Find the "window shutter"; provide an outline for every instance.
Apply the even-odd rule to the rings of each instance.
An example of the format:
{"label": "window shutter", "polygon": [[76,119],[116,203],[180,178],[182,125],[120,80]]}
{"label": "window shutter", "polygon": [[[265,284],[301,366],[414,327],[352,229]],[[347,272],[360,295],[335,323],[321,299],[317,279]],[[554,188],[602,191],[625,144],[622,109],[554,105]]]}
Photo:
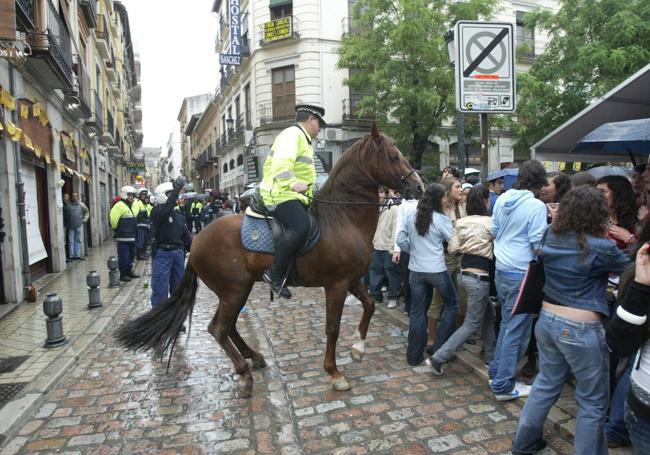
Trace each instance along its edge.
{"label": "window shutter", "polygon": [[16,25],[15,4],[15,0],[0,0],[0,39],[8,40],[13,42],[16,38]]}

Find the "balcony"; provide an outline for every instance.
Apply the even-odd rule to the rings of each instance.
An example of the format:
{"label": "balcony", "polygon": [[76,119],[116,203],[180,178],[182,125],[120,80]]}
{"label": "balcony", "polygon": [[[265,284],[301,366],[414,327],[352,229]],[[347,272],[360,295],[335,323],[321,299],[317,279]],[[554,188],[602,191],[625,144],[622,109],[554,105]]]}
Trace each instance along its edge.
{"label": "balcony", "polygon": [[285,16],[265,23],[260,26],[258,34],[260,47],[291,39],[296,40],[300,38],[298,27],[299,22],[295,16]]}
{"label": "balcony", "polygon": [[140,101],[141,99],[141,92],[142,94],[141,84],[138,82],[131,90],[131,96],[134,102]]}
{"label": "balcony", "polygon": [[218,161],[221,150],[219,143],[219,140],[217,140],[214,145],[214,148],[211,143],[208,149],[210,153],[208,153],[208,159],[214,163]]}
{"label": "balcony", "polygon": [[34,15],[34,0],[16,0],[15,4],[16,6],[15,13],[16,11],[16,23],[18,31],[26,32],[30,32],[36,27],[36,23]]}
{"label": "balcony", "polygon": [[91,87],[91,81],[89,76],[82,65],[81,61],[76,62],[76,71],[79,88],[80,105],[79,110],[81,113],[81,118],[86,119],[90,118],[92,116]]}
{"label": "balcony", "polygon": [[243,39],[242,41],[241,54],[243,57],[250,57],[251,53],[251,49],[250,40],[248,39]]}
{"label": "balcony", "polygon": [[37,24],[42,31],[30,33],[30,44],[32,48],[32,58],[27,59],[26,68],[42,82],[47,89],[60,89],[67,93],[73,86],[72,56],[70,36],[63,21],[51,0],[47,0],[46,9],[45,24]]}
{"label": "balcony", "polygon": [[113,95],[117,98],[119,98],[121,94],[121,85],[118,79],[117,81],[113,82],[111,82],[111,89],[113,93]]}
{"label": "balcony", "polygon": [[78,6],[79,6],[89,28],[96,28],[97,24],[97,0],[79,0]]}
{"label": "balcony", "polygon": [[114,121],[111,114],[108,110],[106,113],[106,123],[101,139],[102,144],[109,146],[116,146],[115,136]]}
{"label": "balcony", "polygon": [[95,31],[96,41],[96,47],[98,52],[103,59],[107,59],[110,58],[109,42],[109,38],[107,25],[106,20],[103,14],[98,14],[97,26]]}
{"label": "balcony", "polygon": [[117,82],[117,74],[116,63],[114,53],[114,52],[111,48],[110,55],[110,59],[105,60],[106,73],[110,82]]}
{"label": "balcony", "polygon": [[295,98],[292,96],[285,99],[273,102],[259,103],[258,116],[261,125],[274,122],[281,122],[295,120]]}

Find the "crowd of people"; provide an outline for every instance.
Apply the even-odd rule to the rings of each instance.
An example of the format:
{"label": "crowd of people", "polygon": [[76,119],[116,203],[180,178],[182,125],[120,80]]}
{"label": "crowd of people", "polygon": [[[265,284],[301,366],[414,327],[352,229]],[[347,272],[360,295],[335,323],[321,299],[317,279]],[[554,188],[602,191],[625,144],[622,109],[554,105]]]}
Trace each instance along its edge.
{"label": "crowd of people", "polygon": [[[373,245],[373,258],[367,278],[368,289],[379,305],[382,301],[382,284],[386,284],[389,308],[397,307],[401,291],[409,323],[406,359],[410,366],[426,362],[435,376],[443,375],[445,366],[465,342],[475,342],[479,334],[491,391],[499,402],[527,396],[512,447],[513,454],[532,454],[546,447],[542,428],[552,405],[557,401],[566,380],[574,381],[578,406],[574,454],[605,454],[609,447],[632,445],[636,453],[650,453],[650,333],[647,321],[650,299],[649,217],[650,165],[637,166],[631,178],[610,174],[595,180],[587,171],[570,176],[560,172],[547,173],[542,163],[531,159],[519,167],[515,185],[506,191],[503,172],[490,175],[485,186],[474,179],[461,180],[456,169],[446,168],[440,182],[429,184],[418,202],[407,194],[386,199],[391,190],[380,188],[381,213]],[[545,277],[541,308],[531,313],[515,311],[532,260],[543,263]],[[524,369],[533,369],[533,386],[518,379],[520,362],[528,355]]]}

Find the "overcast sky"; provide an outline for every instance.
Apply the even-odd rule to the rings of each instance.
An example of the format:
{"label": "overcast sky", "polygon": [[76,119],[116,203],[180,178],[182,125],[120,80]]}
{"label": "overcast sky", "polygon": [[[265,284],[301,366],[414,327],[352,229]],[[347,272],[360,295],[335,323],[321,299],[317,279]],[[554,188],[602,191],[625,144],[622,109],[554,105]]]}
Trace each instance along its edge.
{"label": "overcast sky", "polygon": [[218,81],[218,56],[214,51],[214,43],[218,22],[217,18],[211,15],[212,0],[121,0],[128,11],[132,40],[140,54],[143,118],[144,147],[165,147],[170,134],[177,121],[177,117],[183,98],[204,93],[213,93]]}

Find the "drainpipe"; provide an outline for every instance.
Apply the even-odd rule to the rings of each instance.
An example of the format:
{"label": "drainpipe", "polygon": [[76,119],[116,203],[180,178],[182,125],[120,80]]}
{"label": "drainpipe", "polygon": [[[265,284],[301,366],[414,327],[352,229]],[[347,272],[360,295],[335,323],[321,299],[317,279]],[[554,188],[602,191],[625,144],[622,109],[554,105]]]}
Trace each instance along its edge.
{"label": "drainpipe", "polygon": [[[16,177],[17,203],[20,231],[21,253],[22,270],[24,293],[25,299],[32,293],[33,286],[32,286],[27,239],[25,200],[24,183],[22,177],[20,142],[12,142],[14,149],[15,169]],[[9,88],[11,95],[15,97],[15,68],[13,63],[8,60],[9,68]],[[18,125],[17,111],[15,110],[10,113],[12,121],[15,125]]]}

